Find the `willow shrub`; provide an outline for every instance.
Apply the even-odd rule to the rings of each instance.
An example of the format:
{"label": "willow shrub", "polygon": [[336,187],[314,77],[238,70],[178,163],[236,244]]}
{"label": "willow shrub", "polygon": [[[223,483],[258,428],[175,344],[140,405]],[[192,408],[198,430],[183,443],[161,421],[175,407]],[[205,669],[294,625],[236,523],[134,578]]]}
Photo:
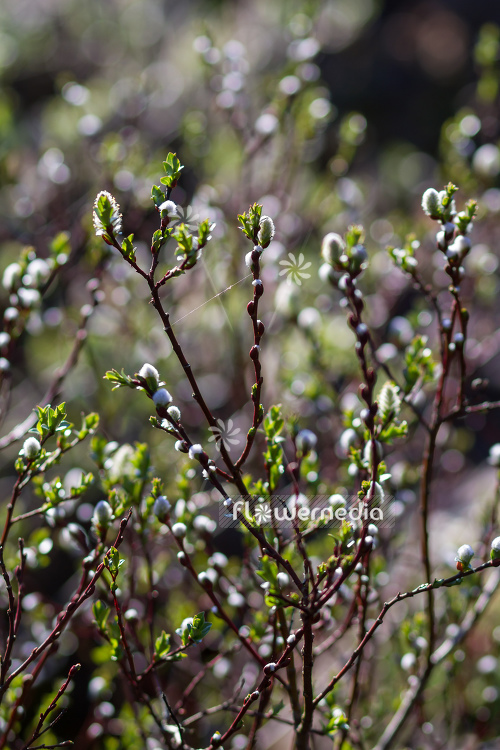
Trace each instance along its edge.
{"label": "willow shrub", "polygon": [[[246,322],[249,347],[247,363],[220,358],[218,367],[234,369],[247,391],[244,430],[221,418],[203,391],[203,345],[188,358],[170,315],[168,291],[180,276],[188,275],[214,243],[211,222],[181,224],[174,191],[183,166],[171,152],[163,164],[165,174],[151,192],[158,219],[146,264],[112,194],[102,191],[93,207],[94,230],[108,247],[86,288],[93,302],[83,308],[73,348],[33,418],[11,428],[1,447],[22,439],[9,498],[4,506],[0,556],[3,587],[0,748],[97,747],[107,748],[262,748],[279,741],[302,750],[313,747],[393,747],[411,729],[411,742],[421,745],[432,731],[448,739],[464,730],[451,707],[445,715],[434,694],[445,678],[449,697],[460,688],[464,644],[486,609],[499,583],[498,496],[494,489],[476,550],[465,537],[459,549],[447,549],[457,568],[433,560],[430,539],[442,431],[449,438],[465,416],[498,408],[499,403],[479,400],[466,353],[471,300],[463,291],[476,207],[473,200],[458,210],[454,185],[423,193],[422,208],[437,230],[436,242],[449,287],[437,290],[429,281],[427,252],[414,235],[388,251],[426,315],[428,335],[400,326],[389,342],[375,341],[363,285],[370,258],[362,226],[348,226],[344,236],[331,232],[322,240],[320,278],[346,314],[358,367],[357,383],[347,382],[343,396],[328,407],[338,415],[335,429],[317,431],[315,421],[264,401],[267,354],[274,344],[260,316],[267,289],[262,277],[275,225],[256,203],[238,217],[245,249],[247,304],[240,317]],[[120,257],[139,276],[142,292],[129,306],[151,305],[192,395],[192,404],[181,404],[174,385],[162,380],[161,361],[102,372],[108,391],[126,389],[128,403],[143,399],[150,411],[150,434],[161,438],[152,445],[112,440],[96,413],[82,414],[81,425],[72,424],[56,395],[75,366],[92,312],[102,301],[101,285],[110,263]],[[52,258],[40,259],[30,248],[4,272],[4,286],[10,295],[1,335],[3,388],[8,390],[12,349],[21,341],[32,309],[66,260],[63,236],[54,244]],[[392,457],[403,446],[410,459],[405,480],[391,475]],[[335,372],[335,362],[321,356],[321,341],[315,339],[325,392]],[[397,492],[406,486],[415,488],[403,503]],[[81,471],[85,447],[94,466]],[[490,462],[499,464],[495,446]],[[152,461],[161,454],[160,471]],[[297,332],[297,355],[303,345]]]}

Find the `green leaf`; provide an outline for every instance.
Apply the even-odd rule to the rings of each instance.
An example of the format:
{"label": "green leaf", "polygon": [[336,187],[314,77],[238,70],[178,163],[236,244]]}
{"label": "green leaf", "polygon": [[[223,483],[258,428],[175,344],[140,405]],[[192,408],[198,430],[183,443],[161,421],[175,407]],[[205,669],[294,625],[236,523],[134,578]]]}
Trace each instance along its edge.
{"label": "green leaf", "polygon": [[64,231],[57,234],[50,243],[50,253],[58,265],[63,265],[71,252],[70,237],[69,232]]}
{"label": "green leaf", "polygon": [[159,187],[153,184],[151,192],[151,197],[156,207],[159,207],[165,200],[164,191]]}
{"label": "green leaf", "polygon": [[99,415],[96,413],[91,413],[84,416],[82,422],[82,427],[78,434],[78,439],[83,440],[86,436],[90,434],[94,434],[97,429],[99,425]]}
{"label": "green leaf", "polygon": [[92,608],[95,620],[98,628],[102,631],[106,631],[106,622],[109,615],[110,609],[105,603],[99,600],[94,603]]}
{"label": "green leaf", "polygon": [[136,255],[135,253],[136,249],[133,245],[133,239],[134,235],[132,234],[123,240],[122,245],[121,245],[124,257],[128,259],[133,262],[137,261],[136,260]]}
{"label": "green leaf", "polygon": [[398,416],[401,408],[401,401],[398,394],[397,386],[392,381],[387,381],[382,388],[377,398],[379,408],[378,411],[378,415],[383,423],[384,423]]}
{"label": "green leaf", "polygon": [[163,167],[166,173],[166,177],[161,177],[161,183],[165,185],[169,188],[174,188],[180,176],[180,171],[184,168],[181,164],[175,153],[169,152],[166,159],[163,163]]}
{"label": "green leaf", "polygon": [[115,578],[118,573],[119,569],[124,562],[125,561],[120,559],[119,551],[114,547],[110,547],[104,558],[104,563],[106,567]]}
{"label": "green leaf", "polygon": [[170,232],[167,228],[165,231],[157,230],[153,233],[151,246],[153,253],[158,253],[161,248],[165,245],[167,241],[170,236]]}
{"label": "green leaf", "polygon": [[252,241],[256,242],[260,226],[260,220],[262,213],[262,206],[256,203],[249,207],[248,213],[245,212],[237,217],[241,224],[241,228],[244,234]]}
{"label": "green leaf", "polygon": [[104,378],[114,384],[112,391],[121,387],[129,387],[133,389],[137,389],[137,385],[131,377],[126,375],[123,369],[122,369],[121,373],[114,369],[106,372]]}
{"label": "green leaf", "polygon": [[211,238],[210,232],[216,227],[215,223],[210,223],[210,219],[206,219],[202,222],[201,222],[198,228],[198,247],[200,248],[204,247]]}
{"label": "green leaf", "polygon": [[193,617],[192,623],[187,622],[184,629],[180,628],[175,631],[182,639],[183,646],[186,646],[189,642],[200,643],[201,641],[211,629],[213,623],[206,622],[204,612],[201,612]]}
{"label": "green leaf", "polygon": [[167,655],[170,650],[170,635],[166,634],[165,631],[162,631],[160,636],[155,640],[155,648],[154,652],[157,659],[162,659]]}

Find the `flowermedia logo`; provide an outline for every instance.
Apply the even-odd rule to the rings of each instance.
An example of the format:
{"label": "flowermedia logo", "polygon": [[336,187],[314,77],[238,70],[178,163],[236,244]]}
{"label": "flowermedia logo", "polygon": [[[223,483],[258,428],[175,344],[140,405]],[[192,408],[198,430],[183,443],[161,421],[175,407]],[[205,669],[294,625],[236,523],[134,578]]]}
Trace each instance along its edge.
{"label": "flowermedia logo", "polygon": [[309,261],[305,263],[305,257],[303,253],[299,254],[297,259],[294,254],[290,252],[288,255],[289,260],[281,260],[278,264],[284,267],[279,273],[280,277],[286,275],[286,279],[289,284],[295,283],[299,286],[303,285],[301,280],[310,278],[311,274],[306,271],[311,267],[312,263]]}
{"label": "flowermedia logo", "polygon": [[209,429],[213,434],[208,438],[209,442],[215,442],[217,450],[220,452],[222,444],[228,452],[230,451],[232,446],[237,446],[241,444],[241,437],[238,437],[242,430],[238,427],[235,427],[232,419],[228,419],[226,423],[220,419],[216,419],[216,426],[209,427]]}
{"label": "flowermedia logo", "polygon": [[393,498],[386,495],[375,497],[370,507],[360,500],[357,495],[345,497],[339,495],[327,496],[273,496],[266,497],[240,496],[227,500],[220,510],[219,525],[226,528],[230,527],[235,528],[244,520],[259,528],[291,528],[298,523],[301,528],[311,527],[324,528],[339,528],[345,522],[357,526],[366,522],[375,524],[380,528],[393,526],[395,518],[391,508]]}

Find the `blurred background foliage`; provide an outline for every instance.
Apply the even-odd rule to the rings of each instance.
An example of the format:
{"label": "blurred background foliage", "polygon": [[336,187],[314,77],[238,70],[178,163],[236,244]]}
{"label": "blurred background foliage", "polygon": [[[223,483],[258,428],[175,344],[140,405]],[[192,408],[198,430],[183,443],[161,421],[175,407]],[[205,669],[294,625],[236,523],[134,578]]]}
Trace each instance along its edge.
{"label": "blurred background foliage", "polygon": [[[149,238],[158,225],[150,194],[168,150],[176,151],[187,168],[172,195],[189,224],[208,217],[217,224],[201,263],[164,290],[174,327],[214,414],[246,432],[251,418],[249,401],[251,328],[244,309],[252,290],[244,258],[248,247],[235,218],[257,200],[276,223],[276,236],[263,258],[264,403],[282,402],[286,416],[318,432],[321,481],[311,473],[310,488],[324,494],[352,486],[336,442],[342,429],[341,409],[361,409],[355,396],[358,380],[353,338],[338,303],[340,296],[318,275],[320,238],[328,231],[344,232],[350,223],[364,224],[371,265],[362,282],[368,317],[380,355],[400,373],[404,367],[404,350],[416,332],[426,335],[435,346],[435,323],[420,295],[390,259],[385,246],[400,246],[411,231],[418,239],[422,272],[444,301],[448,284],[431,222],[419,209],[423,190],[452,180],[459,185],[459,208],[470,196],[479,200],[479,216],[462,291],[471,308],[468,349],[473,377],[487,379],[480,399],[500,397],[498,324],[500,177],[498,81],[500,11],[495,3],[435,0],[396,2],[371,0],[204,2],[33,0],[1,0],[0,9],[0,246],[2,270],[30,246],[39,258],[53,257],[60,268],[39,303],[27,309],[19,333],[2,353],[12,365],[1,399],[11,404],[2,426],[6,435],[42,397],[71,348],[83,306],[92,303],[87,283],[98,272],[102,286],[81,356],[61,389],[74,422],[81,411],[98,410],[104,437],[122,444],[148,440],[156,467],[170,493],[180,494],[178,474],[185,462],[148,423],[149,402],[124,391],[112,393],[102,374],[113,367],[135,373],[146,360],[157,366],[189,428],[204,445],[209,435],[139,278],[92,234],[92,202],[98,190],[108,189],[117,199],[124,215],[124,233],[135,233],[140,263],[149,265]],[[466,527],[479,531],[485,503],[492,500],[494,471],[483,466],[490,445],[500,440],[497,416],[473,415],[442,435],[436,493],[435,560],[446,566]],[[458,703],[457,733],[493,737],[500,704],[497,662],[500,631],[487,622],[465,663],[450,662],[449,671],[463,670],[464,687],[443,699],[441,683],[434,685],[441,719]],[[400,542],[386,562],[391,575],[410,577],[419,553],[408,549],[405,533],[412,523],[402,511],[414,507],[418,473],[403,444],[386,457],[401,514]],[[387,717],[383,691],[362,727],[375,738]],[[5,497],[11,488],[13,447],[6,449],[0,482]],[[495,661],[475,664],[474,648]],[[77,520],[87,522],[92,510],[87,502]],[[284,261],[303,271],[291,280]],[[86,451],[81,451],[81,468],[93,468]],[[258,477],[262,465],[257,451],[251,468]],[[90,504],[100,497],[98,485],[89,494]],[[398,660],[391,657],[382,668],[390,672]],[[3,309],[12,303],[4,290]],[[407,630],[415,640],[418,624]]]}

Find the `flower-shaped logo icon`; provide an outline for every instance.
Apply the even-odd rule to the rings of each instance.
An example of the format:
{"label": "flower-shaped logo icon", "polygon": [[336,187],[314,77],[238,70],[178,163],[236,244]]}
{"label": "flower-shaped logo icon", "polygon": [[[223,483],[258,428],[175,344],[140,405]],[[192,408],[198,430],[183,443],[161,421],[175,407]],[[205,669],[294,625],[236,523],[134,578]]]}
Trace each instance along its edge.
{"label": "flower-shaped logo icon", "polygon": [[175,227],[183,223],[188,228],[190,232],[194,233],[197,231],[199,222],[198,215],[194,213],[193,208],[189,205],[185,207],[177,205],[177,216],[172,219],[170,225]]}
{"label": "flower-shaped logo icon", "polygon": [[307,279],[311,277],[311,274],[305,271],[313,264],[309,261],[305,263],[305,258],[303,253],[299,254],[297,259],[294,254],[290,252],[288,255],[289,260],[282,260],[278,263],[284,268],[279,273],[280,276],[286,275],[288,284],[296,283],[299,287],[302,283],[302,279]]}
{"label": "flower-shaped logo icon", "polygon": [[257,524],[261,526],[271,521],[272,510],[270,504],[266,502],[261,502],[256,505],[254,512],[254,518]]}
{"label": "flower-shaped logo icon", "polygon": [[234,423],[232,419],[228,419],[227,423],[220,419],[217,419],[217,426],[212,426],[208,428],[213,433],[209,438],[209,442],[214,442],[215,440],[217,450],[221,451],[221,445],[223,445],[227,451],[230,451],[232,445],[236,446],[240,444],[241,438],[237,437],[241,431],[239,427],[234,427]]}

